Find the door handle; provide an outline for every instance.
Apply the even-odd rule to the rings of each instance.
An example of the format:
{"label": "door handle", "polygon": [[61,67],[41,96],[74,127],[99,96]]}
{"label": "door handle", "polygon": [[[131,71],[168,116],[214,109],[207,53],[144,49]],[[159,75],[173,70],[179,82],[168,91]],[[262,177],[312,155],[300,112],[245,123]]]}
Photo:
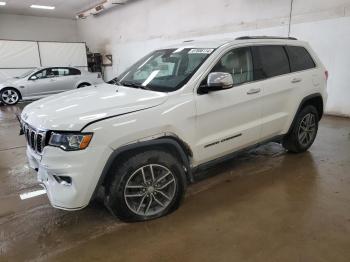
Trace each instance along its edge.
{"label": "door handle", "polygon": [[295,78],[291,80],[291,83],[297,83],[302,81],[302,79],[300,78]]}
{"label": "door handle", "polygon": [[248,90],[247,94],[250,95],[251,94],[255,94],[260,92],[262,90],[259,88],[254,88],[256,89],[252,89]]}

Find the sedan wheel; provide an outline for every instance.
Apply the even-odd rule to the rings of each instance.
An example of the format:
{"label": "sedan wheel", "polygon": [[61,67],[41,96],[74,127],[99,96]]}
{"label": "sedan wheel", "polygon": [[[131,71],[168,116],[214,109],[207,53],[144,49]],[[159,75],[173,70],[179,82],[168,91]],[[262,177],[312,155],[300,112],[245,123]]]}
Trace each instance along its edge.
{"label": "sedan wheel", "polygon": [[87,83],[82,83],[84,84],[80,84],[77,88],[81,88],[86,87],[91,85]]}
{"label": "sedan wheel", "polygon": [[19,100],[19,96],[18,92],[12,89],[5,89],[1,94],[1,99],[4,103],[8,105],[12,105],[16,104]]}

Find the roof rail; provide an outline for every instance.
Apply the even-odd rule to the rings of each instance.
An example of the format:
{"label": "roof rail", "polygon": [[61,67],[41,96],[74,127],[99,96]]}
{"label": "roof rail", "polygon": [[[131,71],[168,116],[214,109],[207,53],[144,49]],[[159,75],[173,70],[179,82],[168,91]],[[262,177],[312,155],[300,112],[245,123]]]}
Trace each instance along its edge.
{"label": "roof rail", "polygon": [[293,37],[287,37],[271,36],[243,36],[235,38],[235,40],[241,40],[258,39],[280,39],[293,40],[297,40],[297,38]]}

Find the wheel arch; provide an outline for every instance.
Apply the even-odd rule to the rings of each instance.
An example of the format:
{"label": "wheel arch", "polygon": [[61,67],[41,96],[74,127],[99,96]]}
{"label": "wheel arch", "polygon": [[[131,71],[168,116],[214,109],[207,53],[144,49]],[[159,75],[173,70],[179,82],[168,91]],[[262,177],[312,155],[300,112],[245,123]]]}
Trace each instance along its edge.
{"label": "wheel arch", "polygon": [[92,83],[88,81],[81,81],[76,84],[76,88],[79,88],[81,85],[86,84],[90,86],[92,85]]}
{"label": "wheel arch", "polygon": [[123,146],[113,151],[113,152],[108,159],[97,184],[94,192],[92,196],[92,199],[96,197],[98,193],[101,186],[107,185],[111,180],[113,175],[113,171],[118,162],[122,161],[131,155],[145,150],[154,149],[164,150],[169,152],[175,156],[183,164],[188,182],[193,182],[193,177],[191,169],[190,162],[189,158],[192,156],[192,152],[188,145],[180,139],[175,137],[169,136],[165,136],[159,138],[141,142],[139,142]]}
{"label": "wheel arch", "polygon": [[303,98],[299,105],[299,106],[295,114],[291,125],[290,126],[287,134],[289,134],[292,130],[294,125],[297,118],[298,113],[306,106],[311,105],[315,107],[318,112],[319,120],[322,118],[324,109],[324,104],[322,96],[320,93],[314,93]]}

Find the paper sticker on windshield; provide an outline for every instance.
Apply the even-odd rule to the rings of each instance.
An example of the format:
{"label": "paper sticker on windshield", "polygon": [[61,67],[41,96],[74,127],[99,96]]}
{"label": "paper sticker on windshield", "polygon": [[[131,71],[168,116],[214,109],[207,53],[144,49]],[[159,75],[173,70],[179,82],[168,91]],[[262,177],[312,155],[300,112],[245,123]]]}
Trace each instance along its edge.
{"label": "paper sticker on windshield", "polygon": [[192,49],[187,53],[192,54],[210,54],[212,53],[214,49]]}

